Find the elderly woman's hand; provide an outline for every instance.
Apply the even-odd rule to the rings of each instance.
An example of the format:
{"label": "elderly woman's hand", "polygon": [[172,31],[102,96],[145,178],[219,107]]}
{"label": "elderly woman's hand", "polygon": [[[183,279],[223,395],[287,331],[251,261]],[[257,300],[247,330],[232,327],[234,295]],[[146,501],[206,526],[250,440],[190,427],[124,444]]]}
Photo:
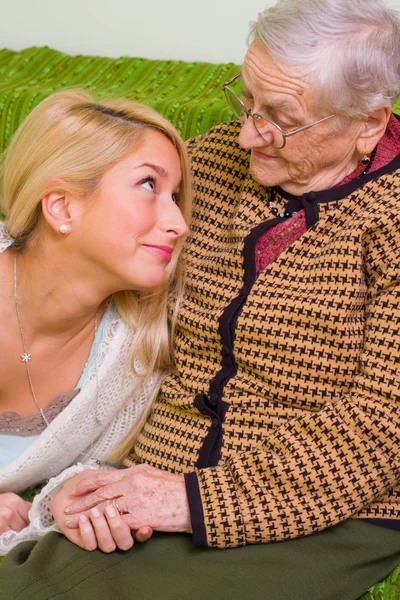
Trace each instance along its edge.
{"label": "elderly woman's hand", "polygon": [[60,492],[55,496],[50,505],[50,509],[59,528],[68,539],[85,550],[92,551],[98,547],[105,552],[111,552],[118,548],[122,550],[127,550],[132,547],[135,539],[141,542],[146,541],[153,534],[150,527],[142,527],[137,531],[131,532],[129,525],[112,506],[108,506],[105,515],[91,511],[86,514],[83,513],[75,517],[75,528],[65,515],[65,507],[76,500],[75,490],[82,480],[86,481],[89,473],[98,476],[104,472],[84,471],[67,481]]}
{"label": "elderly woman's hand", "polygon": [[[81,527],[80,520],[89,516],[99,540],[98,534],[103,532],[105,523],[111,524],[115,519],[119,519],[131,529],[141,531],[148,527],[154,530],[170,532],[191,532],[190,515],[183,475],[174,474],[144,464],[127,469],[106,472],[92,471],[80,475],[79,479],[75,478],[75,484],[72,490],[73,495],[65,508],[64,523],[70,528]],[[109,515],[114,512],[115,516]]]}
{"label": "elderly woman's hand", "polygon": [[24,500],[16,494],[12,493],[4,493],[0,495],[0,534],[1,534],[11,529],[15,531],[19,531],[26,527],[29,523],[28,515],[31,505],[31,503]]}

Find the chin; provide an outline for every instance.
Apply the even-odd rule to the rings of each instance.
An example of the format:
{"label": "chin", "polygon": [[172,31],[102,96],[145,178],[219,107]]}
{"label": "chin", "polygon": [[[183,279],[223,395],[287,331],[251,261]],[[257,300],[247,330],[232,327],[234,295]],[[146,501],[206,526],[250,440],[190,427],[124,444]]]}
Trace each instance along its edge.
{"label": "chin", "polygon": [[250,164],[250,170],[251,174],[255,181],[262,185],[266,187],[270,187],[279,186],[285,183],[286,179],[277,173],[275,173],[271,170],[266,171],[265,167],[261,167],[256,164]]}
{"label": "chin", "polygon": [[137,289],[140,289],[140,291],[146,291],[151,292],[155,291],[163,286],[165,282],[165,276],[161,277],[155,277],[145,278],[147,279],[142,281],[140,287],[138,284]]}

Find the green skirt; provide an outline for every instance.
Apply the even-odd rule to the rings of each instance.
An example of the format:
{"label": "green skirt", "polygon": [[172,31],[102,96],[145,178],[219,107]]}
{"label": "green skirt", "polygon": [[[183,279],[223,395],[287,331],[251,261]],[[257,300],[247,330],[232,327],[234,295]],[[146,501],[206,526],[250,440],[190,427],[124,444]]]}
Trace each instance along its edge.
{"label": "green skirt", "polygon": [[71,544],[61,535],[53,533],[39,541],[20,544],[8,555],[0,568],[0,600],[48,600],[52,599],[87,600],[215,600],[255,599],[280,600],[356,600],[374,584],[385,577],[400,563],[400,532],[383,528],[362,521],[351,520],[314,535],[287,541],[226,550],[193,548],[190,535],[157,533],[145,544],[137,544],[128,552],[117,551],[108,555],[98,551],[88,553]]}

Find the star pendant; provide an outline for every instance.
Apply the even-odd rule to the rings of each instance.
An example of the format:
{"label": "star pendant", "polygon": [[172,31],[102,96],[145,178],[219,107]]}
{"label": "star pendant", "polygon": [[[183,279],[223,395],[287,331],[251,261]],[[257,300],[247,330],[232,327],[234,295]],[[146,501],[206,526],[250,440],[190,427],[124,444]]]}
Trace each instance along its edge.
{"label": "star pendant", "polygon": [[28,363],[32,358],[31,354],[26,352],[20,355],[21,358],[21,362],[26,363]]}

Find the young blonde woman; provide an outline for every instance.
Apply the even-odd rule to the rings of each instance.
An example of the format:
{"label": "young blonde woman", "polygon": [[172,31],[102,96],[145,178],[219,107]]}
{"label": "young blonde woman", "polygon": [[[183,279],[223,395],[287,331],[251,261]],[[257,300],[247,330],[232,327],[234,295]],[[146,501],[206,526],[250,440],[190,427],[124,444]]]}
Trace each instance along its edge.
{"label": "young blonde woman", "polygon": [[[0,311],[2,356],[0,363],[0,549],[4,552],[18,541],[47,532],[51,521],[42,513],[33,524],[31,505],[14,493],[54,477],[69,467],[68,475],[79,472],[79,463],[99,465],[142,420],[160,379],[159,373],[170,366],[170,350],[166,314],[167,295],[171,290],[179,297],[182,276],[177,268],[177,257],[185,236],[190,212],[190,175],[183,143],[175,129],[152,109],[126,101],[97,102],[84,91],[54,93],[33,110],[15,134],[3,161],[1,207],[6,219],[0,226]],[[52,490],[60,483],[53,479]]]}

